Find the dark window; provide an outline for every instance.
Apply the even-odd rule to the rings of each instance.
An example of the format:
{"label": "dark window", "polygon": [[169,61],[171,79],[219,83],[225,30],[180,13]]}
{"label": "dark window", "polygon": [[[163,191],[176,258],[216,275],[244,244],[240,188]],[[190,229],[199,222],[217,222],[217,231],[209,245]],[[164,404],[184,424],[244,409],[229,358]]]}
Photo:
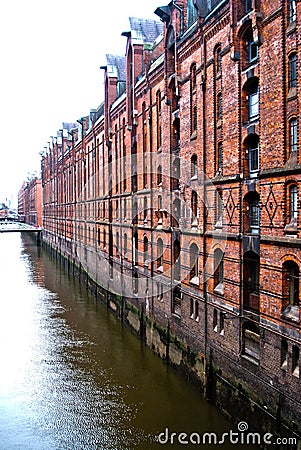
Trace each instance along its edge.
{"label": "dark window", "polygon": [[252,310],[257,313],[259,310],[260,274],[260,261],[259,257],[255,252],[249,251],[244,255],[243,264],[243,293],[244,309]]}
{"label": "dark window", "polygon": [[218,317],[217,311],[215,308],[213,311],[213,330],[216,331],[217,331]]}
{"label": "dark window", "polygon": [[163,270],[163,242],[161,238],[159,238],[157,242],[157,269]]}
{"label": "dark window", "polygon": [[247,13],[251,11],[252,7],[252,0],[247,0],[245,1],[246,13]]}
{"label": "dark window", "polygon": [[191,158],[191,178],[193,178],[197,176],[197,155],[193,154]]}
{"label": "dark window", "polygon": [[287,370],[288,360],[288,344],[286,340],[284,339],[282,339],[281,344],[281,367],[283,370]]}
{"label": "dark window", "polygon": [[289,88],[293,88],[297,86],[297,56],[295,52],[289,55]]}
{"label": "dark window", "polygon": [[298,347],[295,345],[293,345],[292,350],[292,371],[293,375],[299,378],[299,368],[300,364],[299,353],[299,347]]}
{"label": "dark window", "polygon": [[299,302],[299,268],[297,264],[293,261],[286,261],[283,265],[282,276],[283,310],[288,306],[298,306]]}
{"label": "dark window", "polygon": [[289,0],[289,23],[295,22],[296,20],[296,0]]}
{"label": "dark window", "polygon": [[162,183],[162,168],[159,164],[157,171],[157,184],[159,187]]}
{"label": "dark window", "polygon": [[190,247],[190,280],[196,279],[194,280],[197,281],[196,278],[198,278],[199,274],[198,261],[198,256],[199,250],[196,244],[193,243]]}
{"label": "dark window", "polygon": [[197,221],[198,213],[198,197],[196,192],[194,191],[192,191],[191,202],[191,215],[192,213],[191,219],[192,223],[196,221]]}
{"label": "dark window", "polygon": [[214,289],[222,289],[222,287],[224,280],[224,269],[223,254],[222,250],[218,249],[217,248],[214,252]]}
{"label": "dark window", "polygon": [[172,313],[177,315],[180,316],[181,316],[181,293],[179,289],[177,288],[175,288],[173,292],[172,301]]}
{"label": "dark window", "polygon": [[222,120],[222,95],[220,92],[217,96],[217,120],[220,121]]}

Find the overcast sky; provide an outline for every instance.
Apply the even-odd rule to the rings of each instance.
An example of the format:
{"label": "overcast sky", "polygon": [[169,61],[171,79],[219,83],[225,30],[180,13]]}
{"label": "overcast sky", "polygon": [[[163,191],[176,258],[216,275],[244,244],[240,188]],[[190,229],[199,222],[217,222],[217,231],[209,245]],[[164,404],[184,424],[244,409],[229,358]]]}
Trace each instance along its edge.
{"label": "overcast sky", "polygon": [[0,81],[0,124],[1,128],[0,179],[0,203],[7,198],[15,205],[18,191],[26,177],[40,168],[40,158],[39,153],[64,122],[75,122],[78,118],[89,114],[90,109],[98,106],[103,99],[103,72],[98,68],[105,63],[105,53],[125,54],[126,39],[121,33],[129,30],[128,16],[159,19],[153,13],[155,8],[169,3],[155,0],[106,1],[102,0],[22,0],[8,1],[0,0],[0,52],[1,58]]}

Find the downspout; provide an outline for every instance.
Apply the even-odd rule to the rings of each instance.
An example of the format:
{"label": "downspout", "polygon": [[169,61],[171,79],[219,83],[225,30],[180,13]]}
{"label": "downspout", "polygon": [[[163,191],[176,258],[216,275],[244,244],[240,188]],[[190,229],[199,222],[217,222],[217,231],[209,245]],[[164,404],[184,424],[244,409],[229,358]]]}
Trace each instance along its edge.
{"label": "downspout", "polygon": [[206,155],[206,133],[207,129],[206,124],[206,41],[202,30],[202,37],[203,63],[202,90],[203,112],[203,119],[202,123],[203,131],[203,171],[204,175],[203,180],[203,256],[204,260],[203,281],[204,309],[205,315],[204,328],[205,326],[204,333],[205,340],[204,345],[204,391],[207,397],[208,389],[209,372],[210,366],[210,361],[208,364],[208,308],[207,283],[206,260],[207,246],[206,240],[207,210],[206,206],[207,202],[206,179],[207,164]]}

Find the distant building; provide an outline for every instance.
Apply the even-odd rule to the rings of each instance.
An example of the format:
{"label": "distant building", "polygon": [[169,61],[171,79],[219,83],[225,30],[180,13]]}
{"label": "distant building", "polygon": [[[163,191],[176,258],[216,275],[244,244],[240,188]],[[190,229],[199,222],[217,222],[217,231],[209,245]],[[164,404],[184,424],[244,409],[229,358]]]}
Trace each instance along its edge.
{"label": "distant building", "polygon": [[23,183],[18,193],[18,215],[20,220],[24,220],[25,223],[35,226],[42,226],[42,183],[41,179],[35,177],[27,182]]}

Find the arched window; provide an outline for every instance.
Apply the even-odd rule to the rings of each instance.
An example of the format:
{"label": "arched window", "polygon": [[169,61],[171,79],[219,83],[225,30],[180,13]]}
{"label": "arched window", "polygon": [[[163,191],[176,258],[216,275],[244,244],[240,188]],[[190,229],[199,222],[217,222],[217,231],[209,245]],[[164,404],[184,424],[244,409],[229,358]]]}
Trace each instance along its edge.
{"label": "arched window", "polygon": [[289,129],[290,143],[289,141],[290,156],[292,155],[297,154],[298,142],[298,131],[297,120],[296,118],[292,118],[289,122]]}
{"label": "arched window", "polygon": [[282,267],[282,314],[284,317],[294,321],[299,321],[299,267],[294,261],[288,260],[290,261],[285,261]]}
{"label": "arched window", "polygon": [[297,185],[294,184],[289,186],[289,212],[290,222],[297,222],[298,214],[298,194]]}
{"label": "arched window", "polygon": [[222,120],[222,94],[220,91],[217,95],[216,106],[217,121],[220,125],[220,123]]}
{"label": "arched window", "polygon": [[197,155],[195,154],[194,153],[191,157],[191,178],[196,178],[197,176]]}
{"label": "arched window", "polygon": [[297,56],[296,52],[292,52],[289,56],[289,89],[294,88],[297,86]]}
{"label": "arched window", "polygon": [[197,224],[198,214],[198,197],[197,192],[193,190],[192,192],[191,199],[191,223],[193,224]]}
{"label": "arched window", "polygon": [[224,274],[224,255],[221,249],[216,249],[214,252],[214,290],[221,294],[223,294]]}
{"label": "arched window", "polygon": [[221,48],[220,44],[216,49],[215,52],[215,67],[216,73],[217,75],[221,73],[222,65]]}
{"label": "arched window", "polygon": [[199,251],[198,246],[194,243],[192,244],[191,244],[189,253],[190,259],[190,266],[189,264],[190,270],[190,282],[197,284],[199,283],[199,270],[198,261]]}
{"label": "arched window", "polygon": [[251,192],[245,196],[245,209],[246,211],[244,223],[245,232],[253,234],[259,234],[260,228],[260,216],[259,195],[255,192]]}
{"label": "arched window", "polygon": [[259,169],[259,139],[257,135],[255,134],[250,134],[246,140],[245,143],[246,148],[247,152],[248,170],[250,178],[251,177],[255,177],[258,175]]}
{"label": "arched window", "polygon": [[160,237],[157,241],[157,270],[159,271],[163,271],[163,242],[161,238]]}
{"label": "arched window", "polygon": [[148,264],[149,255],[148,254],[148,247],[149,245],[147,236],[144,236],[144,242],[143,240],[144,250],[144,265],[147,266]]}

